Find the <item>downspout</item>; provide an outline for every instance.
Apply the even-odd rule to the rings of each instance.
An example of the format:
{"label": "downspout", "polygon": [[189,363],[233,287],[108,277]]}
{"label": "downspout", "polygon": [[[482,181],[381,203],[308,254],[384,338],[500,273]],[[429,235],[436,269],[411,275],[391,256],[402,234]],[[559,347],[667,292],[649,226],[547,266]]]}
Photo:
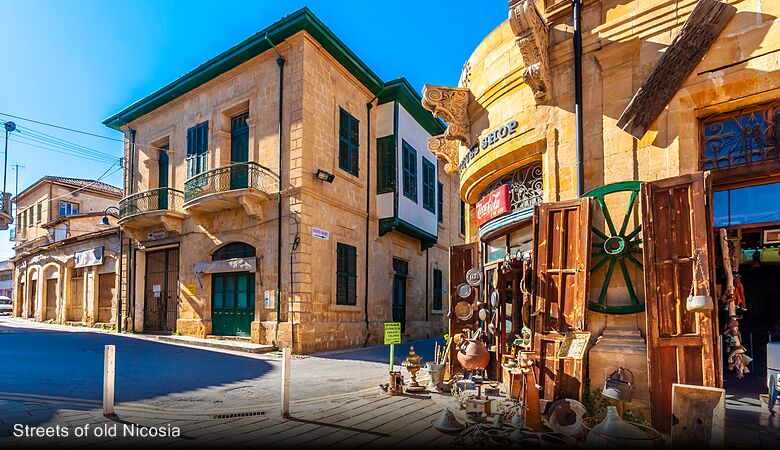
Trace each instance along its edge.
{"label": "downspout", "polygon": [[280,309],[281,305],[282,275],[281,276],[282,264],[282,193],[283,187],[282,183],[283,143],[283,92],[284,80],[283,71],[285,60],[275,45],[266,34],[265,39],[277,53],[277,57],[276,61],[279,68],[278,120],[278,185],[277,208],[277,278],[276,301],[276,315],[275,342],[278,346],[278,333],[281,320],[281,313]]}
{"label": "downspout", "polygon": [[574,65],[575,85],[575,111],[576,133],[576,159],[577,181],[577,196],[580,197],[584,194],[583,141],[583,116],[582,61],[582,45],[581,14],[582,0],[572,0],[573,8],[573,23],[574,27],[573,40]]}
{"label": "downspout", "polygon": [[373,106],[373,102],[378,96],[374,96],[366,105],[367,123],[367,173],[366,196],[365,242],[364,255],[364,318],[366,330],[366,337],[363,344],[363,348],[367,346],[370,338],[370,328],[368,312],[369,302],[369,272],[370,214],[371,182],[371,111]]}
{"label": "downspout", "polygon": [[[135,331],[135,278],[136,274],[135,267],[136,252],[132,244],[132,238],[128,238],[128,271],[127,275],[128,281],[127,290],[128,312],[130,315],[130,323],[129,330]],[[130,170],[128,180],[128,196],[133,194],[133,190],[135,163],[135,150],[136,130],[129,129],[130,138],[129,159]]]}
{"label": "downspout", "polygon": [[430,273],[429,266],[429,250],[430,249],[426,248],[425,255],[425,268],[426,266],[425,273],[426,273],[425,280],[426,285],[425,286],[425,319],[427,323],[429,320],[429,295],[430,297],[429,284],[430,280],[429,277]]}

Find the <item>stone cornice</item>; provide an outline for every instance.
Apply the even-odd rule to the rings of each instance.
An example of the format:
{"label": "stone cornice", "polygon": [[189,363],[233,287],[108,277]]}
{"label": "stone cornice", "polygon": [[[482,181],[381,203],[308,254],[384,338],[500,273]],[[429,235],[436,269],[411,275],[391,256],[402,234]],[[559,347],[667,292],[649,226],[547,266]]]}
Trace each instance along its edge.
{"label": "stone cornice", "polygon": [[470,96],[470,92],[468,88],[460,87],[450,87],[431,85],[426,84],[423,88],[423,94],[422,103],[423,107],[432,113],[434,117],[442,119],[447,122],[448,126],[443,136],[448,139],[458,140],[467,147],[471,147],[470,124],[468,112],[468,108]]}
{"label": "stone cornice", "polygon": [[516,37],[516,42],[521,52],[524,65],[523,74],[524,82],[532,88],[537,103],[545,101],[549,96],[551,88],[551,83],[549,57],[549,28],[532,0],[510,0],[509,22],[512,30]]}

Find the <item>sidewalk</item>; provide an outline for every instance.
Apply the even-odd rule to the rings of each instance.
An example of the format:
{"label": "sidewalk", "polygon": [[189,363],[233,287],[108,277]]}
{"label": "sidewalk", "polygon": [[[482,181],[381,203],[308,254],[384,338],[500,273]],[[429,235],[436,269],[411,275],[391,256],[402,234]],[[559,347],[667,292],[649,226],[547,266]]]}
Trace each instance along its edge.
{"label": "sidewalk", "polygon": [[[170,414],[137,412],[117,410],[119,416],[112,420],[104,418],[98,409],[71,409],[20,402],[0,401],[0,448],[18,448],[35,445],[66,447],[89,444],[115,448],[117,444],[150,447],[198,448],[213,445],[243,447],[262,445],[274,445],[288,447],[306,444],[318,447],[358,448],[367,446],[373,448],[446,448],[451,446],[453,437],[442,434],[431,428],[430,423],[440,415],[442,408],[426,396],[391,396],[377,391],[367,392],[291,405],[291,419],[281,419],[278,405],[240,417],[182,417]],[[68,437],[12,437],[15,425],[54,427],[60,426],[60,435],[67,429]],[[88,423],[87,436],[80,438],[73,436]],[[95,434],[105,434],[106,430],[114,430],[117,437],[96,437]],[[178,437],[158,436],[175,433],[177,429],[181,431]]]}

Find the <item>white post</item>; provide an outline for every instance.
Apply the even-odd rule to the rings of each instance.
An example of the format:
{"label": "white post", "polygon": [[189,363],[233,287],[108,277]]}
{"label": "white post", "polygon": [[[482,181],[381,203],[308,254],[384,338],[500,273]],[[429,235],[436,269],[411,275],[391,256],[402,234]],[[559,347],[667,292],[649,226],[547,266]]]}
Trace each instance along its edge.
{"label": "white post", "polygon": [[283,356],[282,365],[282,381],[281,404],[281,414],[283,418],[289,418],[290,387],[291,350],[288,346],[282,349]]}
{"label": "white post", "polygon": [[114,408],[115,367],[115,345],[105,345],[104,358],[104,369],[103,392],[103,412],[104,416],[110,416],[115,415]]}

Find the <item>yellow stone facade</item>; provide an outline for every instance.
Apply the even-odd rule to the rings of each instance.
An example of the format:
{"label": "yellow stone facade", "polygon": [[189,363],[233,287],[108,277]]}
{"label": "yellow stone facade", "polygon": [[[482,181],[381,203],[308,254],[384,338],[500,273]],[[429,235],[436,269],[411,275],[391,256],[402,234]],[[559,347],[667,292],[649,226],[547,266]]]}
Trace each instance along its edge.
{"label": "yellow stone facade", "polygon": [[[121,219],[122,227],[138,243],[135,258],[130,321],[138,332],[144,331],[144,305],[150,289],[144,275],[148,252],[178,246],[177,319],[174,329],[179,333],[202,338],[214,334],[212,311],[212,275],[195,273],[194,263],[210,261],[213,253],[228,243],[243,242],[257,249],[254,316],[251,326],[251,342],[292,347],[295,352],[309,352],[381,343],[383,323],[393,320],[392,308],[393,258],[408,262],[406,289],[406,333],[410,338],[433,337],[446,331],[446,299],[441,309],[433,309],[433,269],[444,272],[445,299],[449,246],[463,241],[459,226],[458,178],[438,169],[438,179],[443,185],[443,222],[438,225],[437,243],[422,251],[421,240],[398,231],[380,234],[377,207],[377,160],[376,147],[379,104],[384,100],[346,69],[317,39],[304,29],[262,53],[121,126],[128,136],[125,155],[135,171],[126,173],[126,196],[158,188],[159,147],[167,145],[170,165],[168,187],[185,191],[187,129],[208,119],[209,125],[208,168],[216,168],[231,163],[230,118],[237,113],[249,112],[249,160],[262,165],[275,177],[279,172],[278,110],[279,106],[279,55],[284,59],[284,91],[282,114],[282,243],[281,266],[277,264],[277,177],[262,190],[228,198],[229,192],[206,197],[196,208],[190,202]],[[336,305],[336,243],[343,243],[357,248],[356,305]],[[340,107],[359,120],[359,171],[357,176],[339,168],[339,115]],[[315,177],[319,169],[335,175],[331,184]],[[280,308],[277,314],[274,295],[281,270]],[[314,228],[329,232],[328,240],[313,237]],[[426,115],[416,98],[414,106]]]}
{"label": "yellow stone facade", "polygon": [[[780,99],[780,3],[755,0],[722,0],[737,11],[643,138],[637,139],[616,125],[619,117],[681,28],[696,4],[696,0],[584,0],[582,15],[583,42],[584,192],[611,183],[629,180],[651,181],[699,171],[702,148],[700,119],[719,113],[724,113]],[[465,65],[457,88],[426,86],[425,106],[447,122],[450,129],[438,140],[431,140],[431,148],[441,149],[438,156],[459,170],[461,198],[468,203],[467,241],[480,241],[474,207],[486,187],[505,174],[538,160],[543,168],[543,202],[553,202],[577,198],[576,134],[571,2],[548,0],[511,1],[510,19],[500,24],[478,45]],[[606,376],[619,366],[637,367],[634,403],[628,406],[647,415],[649,400],[644,342],[638,334],[621,334],[621,330],[638,329],[645,337],[645,313],[611,316],[590,311],[588,321],[595,341],[609,327],[619,332],[604,337],[607,348],[617,342],[606,355],[591,351],[591,388],[600,387]],[[516,133],[469,158],[471,146],[514,119],[519,124]],[[536,24],[533,17],[512,18],[511,9],[524,7],[537,10],[542,20]],[[609,297],[618,302],[626,299],[626,286],[610,288]],[[437,93],[431,102],[427,96],[436,91],[454,94],[446,104]],[[595,276],[591,282],[591,297],[597,295],[602,279]],[[629,218],[632,227],[641,222],[637,212]],[[627,199],[610,206],[625,210]],[[777,178],[778,168],[765,179]],[[461,93],[465,100],[451,100]],[[637,293],[643,298],[641,283]],[[526,72],[532,64],[536,71]]]}

